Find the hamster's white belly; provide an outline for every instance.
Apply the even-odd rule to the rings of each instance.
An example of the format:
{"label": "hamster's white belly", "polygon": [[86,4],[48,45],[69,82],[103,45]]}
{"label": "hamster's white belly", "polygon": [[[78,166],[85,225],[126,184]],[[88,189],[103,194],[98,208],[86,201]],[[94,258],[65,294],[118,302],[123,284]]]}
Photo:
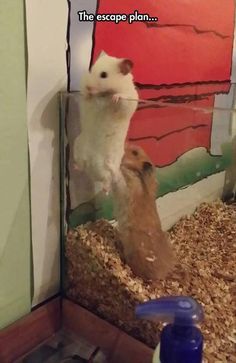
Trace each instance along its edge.
{"label": "hamster's white belly", "polygon": [[90,176],[96,181],[102,181],[111,178],[111,172],[107,167],[107,162],[112,168],[113,173],[119,173],[120,164],[124,151],[124,145],[130,121],[131,118],[136,108],[137,104],[128,102],[124,100],[115,104],[108,98],[96,98],[92,100],[93,101],[81,99],[80,110],[81,134],[78,141],[78,146],[76,147],[75,160],[85,160],[86,169]]}
{"label": "hamster's white belly", "polygon": [[[79,137],[77,151],[76,153],[78,159],[82,157],[85,161],[86,169],[90,176],[96,181],[102,181],[110,176],[110,172],[107,167],[107,162],[111,165],[114,172],[119,170],[120,164],[124,151],[124,144],[129,124],[129,120],[111,120],[111,117],[107,115],[97,113],[92,116],[93,121],[91,123],[91,114],[83,120],[81,120],[82,131]],[[76,154],[75,158],[76,161]]]}

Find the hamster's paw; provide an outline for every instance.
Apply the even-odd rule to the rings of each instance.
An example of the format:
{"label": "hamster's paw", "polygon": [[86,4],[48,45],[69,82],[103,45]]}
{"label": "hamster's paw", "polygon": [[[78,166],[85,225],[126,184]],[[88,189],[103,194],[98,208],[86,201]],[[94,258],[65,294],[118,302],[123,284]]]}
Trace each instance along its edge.
{"label": "hamster's paw", "polygon": [[73,170],[78,171],[80,171],[81,170],[78,165],[79,164],[73,163]]}
{"label": "hamster's paw", "polygon": [[83,160],[79,160],[81,161],[74,162],[73,165],[73,170],[77,171],[81,171],[80,172],[84,170],[85,170],[86,164],[87,163]]}
{"label": "hamster's paw", "polygon": [[114,164],[110,159],[106,159],[108,160],[105,160],[105,167],[110,174],[111,180],[111,184],[117,184],[120,180],[121,175],[120,168],[116,165],[120,165],[118,164]]}
{"label": "hamster's paw", "polygon": [[119,102],[122,97],[122,94],[116,93],[118,94],[114,94],[112,97],[112,101],[116,104]]}
{"label": "hamster's paw", "polygon": [[109,194],[111,190],[111,186],[109,181],[104,181],[102,187],[102,191],[106,194],[104,195],[109,195]]}

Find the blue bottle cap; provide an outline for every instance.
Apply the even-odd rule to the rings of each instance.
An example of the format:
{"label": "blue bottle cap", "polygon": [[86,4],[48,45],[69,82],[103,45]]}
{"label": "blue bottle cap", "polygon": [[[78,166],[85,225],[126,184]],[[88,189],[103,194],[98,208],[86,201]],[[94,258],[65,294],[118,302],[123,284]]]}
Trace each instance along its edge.
{"label": "blue bottle cap", "polygon": [[170,297],[165,297],[155,300],[148,301],[136,307],[136,315],[138,318],[142,318],[154,321],[159,321],[168,322],[169,324],[162,329],[160,340],[160,359],[161,363],[202,363],[203,341],[203,337],[200,330],[194,325],[202,321],[204,316],[202,307],[197,301],[189,297],[181,296],[172,296]]}

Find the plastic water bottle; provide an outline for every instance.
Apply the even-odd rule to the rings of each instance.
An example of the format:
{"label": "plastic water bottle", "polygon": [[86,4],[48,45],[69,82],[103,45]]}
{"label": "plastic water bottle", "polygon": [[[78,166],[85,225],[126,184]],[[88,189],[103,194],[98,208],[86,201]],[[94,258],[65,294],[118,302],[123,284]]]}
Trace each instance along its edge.
{"label": "plastic water bottle", "polygon": [[203,358],[203,336],[196,324],[201,322],[204,316],[202,307],[197,301],[189,297],[181,296],[172,296],[149,301],[148,301],[136,307],[136,317],[156,321],[161,321],[169,323],[162,330],[160,338],[160,343],[155,350],[153,358],[153,363],[201,363]]}

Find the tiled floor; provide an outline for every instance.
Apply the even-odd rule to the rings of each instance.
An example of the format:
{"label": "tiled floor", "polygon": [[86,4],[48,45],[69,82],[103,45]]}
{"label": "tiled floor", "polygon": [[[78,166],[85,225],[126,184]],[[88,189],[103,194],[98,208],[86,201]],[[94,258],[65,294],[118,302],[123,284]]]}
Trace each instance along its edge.
{"label": "tiled floor", "polygon": [[32,352],[23,358],[14,363],[87,363],[107,363],[107,361],[104,354],[100,351],[99,347],[94,346],[85,341],[85,340],[64,331],[61,331],[42,345]]}

